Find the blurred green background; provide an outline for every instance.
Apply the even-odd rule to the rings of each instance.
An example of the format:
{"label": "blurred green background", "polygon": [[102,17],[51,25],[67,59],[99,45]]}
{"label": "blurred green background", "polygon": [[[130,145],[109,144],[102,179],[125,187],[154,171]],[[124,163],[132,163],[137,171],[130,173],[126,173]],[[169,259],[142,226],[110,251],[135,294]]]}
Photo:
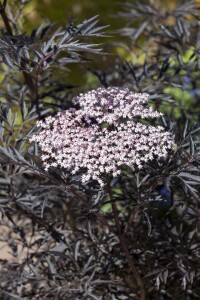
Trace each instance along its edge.
{"label": "blurred green background", "polygon": [[[69,20],[76,19],[80,21],[86,18],[89,18],[95,15],[99,15],[100,22],[102,25],[106,25],[109,23],[111,30],[122,27],[123,21],[122,19],[116,16],[116,13],[122,10],[124,2],[135,4],[136,3],[153,4],[156,8],[164,8],[168,10],[175,8],[178,3],[183,3],[188,1],[182,0],[175,0],[171,1],[165,0],[140,0],[142,1],[132,0],[123,1],[121,0],[80,0],[30,0],[25,10],[26,20],[30,28],[38,25],[41,21],[41,20],[46,18],[58,23],[65,25]],[[200,0],[196,0],[196,4],[200,2]]]}
{"label": "blurred green background", "polygon": [[107,25],[109,19],[109,24],[112,29],[116,28],[119,22],[119,19],[115,17],[116,13],[120,8],[122,6],[122,2],[114,0],[104,1],[106,0],[97,0],[93,1],[89,0],[36,0],[32,0],[27,6],[25,14],[26,14],[27,23],[29,24],[29,27],[39,24],[41,20],[47,18],[54,22],[64,25],[69,21],[73,19],[80,21],[86,18],[89,18],[95,15],[99,15],[99,18],[102,25]]}

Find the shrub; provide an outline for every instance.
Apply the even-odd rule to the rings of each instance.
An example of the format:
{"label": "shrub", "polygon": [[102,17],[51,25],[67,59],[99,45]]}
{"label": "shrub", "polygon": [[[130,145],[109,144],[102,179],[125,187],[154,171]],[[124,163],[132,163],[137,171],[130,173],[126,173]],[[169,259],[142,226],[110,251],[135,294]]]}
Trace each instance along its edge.
{"label": "shrub", "polygon": [[[199,197],[200,171],[198,109],[198,83],[199,53],[198,48],[199,10],[195,2],[188,2],[169,11],[162,11],[150,4],[124,4],[119,15],[129,21],[129,27],[118,29],[118,35],[129,35],[131,40],[124,39],[127,47],[134,47],[136,54],[139,58],[137,62],[118,59],[108,67],[99,66],[93,67],[88,60],[96,57],[101,51],[95,39],[105,37],[105,26],[97,27],[97,16],[77,25],[71,24],[61,29],[54,24],[43,24],[29,35],[20,26],[20,21],[12,15],[16,8],[8,7],[6,1],[2,2],[0,12],[5,28],[1,30],[0,53],[2,58],[1,73],[0,158],[0,175],[1,245],[6,247],[7,255],[0,260],[1,295],[2,299],[164,299],[180,297],[186,299],[199,296]],[[90,79],[95,79],[95,88],[91,91],[88,86],[72,87],[61,79],[71,62],[85,63]],[[129,60],[132,53],[130,49],[123,58]],[[106,61],[106,54],[101,53]]]}

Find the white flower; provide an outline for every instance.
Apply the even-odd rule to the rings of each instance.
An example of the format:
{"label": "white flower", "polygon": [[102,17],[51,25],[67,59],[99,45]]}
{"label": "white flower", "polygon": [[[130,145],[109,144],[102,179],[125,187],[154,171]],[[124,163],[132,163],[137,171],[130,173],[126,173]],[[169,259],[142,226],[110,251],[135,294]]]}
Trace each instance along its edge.
{"label": "white flower", "polygon": [[46,172],[52,166],[57,167],[59,165],[68,170],[73,174],[80,172],[85,172],[82,176],[82,183],[86,182],[92,179],[98,181],[101,186],[104,186],[103,178],[106,173],[115,177],[122,173],[120,169],[122,165],[132,166],[136,164],[139,169],[143,168],[143,163],[147,162],[155,157],[163,157],[167,155],[167,150],[174,146],[170,133],[164,131],[164,127],[158,126],[156,127],[140,123],[140,118],[158,118],[162,114],[151,108],[144,107],[148,100],[148,94],[142,93],[135,93],[126,88],[108,87],[110,88],[99,88],[78,96],[73,101],[81,107],[78,109],[70,109],[63,112],[59,112],[55,117],[47,117],[44,122],[40,121],[36,125],[43,129],[29,140],[34,141],[38,143],[42,151],[42,158]]}

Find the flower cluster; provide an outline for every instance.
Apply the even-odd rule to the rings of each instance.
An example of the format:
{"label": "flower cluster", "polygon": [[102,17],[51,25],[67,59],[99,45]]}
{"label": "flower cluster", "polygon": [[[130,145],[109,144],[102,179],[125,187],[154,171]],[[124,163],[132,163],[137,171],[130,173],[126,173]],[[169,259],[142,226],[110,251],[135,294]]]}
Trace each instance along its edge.
{"label": "flower cluster", "polygon": [[108,87],[110,88],[99,88],[78,96],[73,101],[79,105],[80,109],[70,109],[64,112],[60,112],[54,117],[48,117],[43,121],[39,121],[37,124],[42,130],[31,138],[31,141],[36,141],[39,145],[42,151],[42,158],[46,171],[50,166],[57,167],[61,167],[68,170],[73,174],[82,172],[82,182],[86,182],[90,180],[97,180],[100,185],[104,186],[103,177],[107,173],[114,177],[120,175],[122,166],[136,166],[140,169],[147,162],[151,160],[155,157],[161,158],[166,156],[168,151],[173,145],[173,141],[169,132],[165,132],[163,127],[147,125],[142,123],[142,119],[147,118],[158,118],[161,114],[150,107],[145,107],[148,100],[148,94],[142,93],[134,93],[126,88]]}
{"label": "flower cluster", "polygon": [[98,123],[106,122],[109,124],[117,123],[115,122],[120,118],[128,119],[132,120],[137,117],[139,117],[143,119],[148,117],[155,118],[160,117],[161,113],[154,111],[152,107],[148,108],[144,108],[144,104],[148,103],[148,94],[144,93],[136,93],[130,92],[129,88],[123,88],[111,87],[106,89],[104,88],[99,88],[96,90],[92,90],[85,94],[81,94],[73,100],[74,102],[80,105],[82,112],[91,117],[96,119]]}

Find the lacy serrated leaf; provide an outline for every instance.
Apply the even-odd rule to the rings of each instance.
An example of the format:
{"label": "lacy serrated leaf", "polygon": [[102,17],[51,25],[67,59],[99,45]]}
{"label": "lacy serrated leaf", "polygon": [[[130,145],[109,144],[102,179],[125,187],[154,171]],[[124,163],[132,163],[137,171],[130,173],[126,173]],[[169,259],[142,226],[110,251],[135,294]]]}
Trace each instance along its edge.
{"label": "lacy serrated leaf", "polygon": [[199,182],[200,184],[200,176],[194,175],[190,173],[186,172],[180,172],[178,176],[179,176],[191,179],[196,182]]}

